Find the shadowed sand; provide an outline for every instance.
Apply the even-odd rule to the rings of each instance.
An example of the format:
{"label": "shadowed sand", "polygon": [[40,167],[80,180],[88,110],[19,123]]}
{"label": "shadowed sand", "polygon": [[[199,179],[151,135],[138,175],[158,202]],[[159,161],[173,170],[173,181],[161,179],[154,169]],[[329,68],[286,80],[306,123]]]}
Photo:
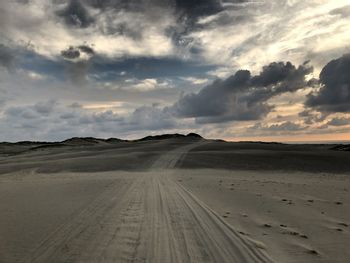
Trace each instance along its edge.
{"label": "shadowed sand", "polygon": [[[348,158],[348,153],[330,151],[324,146],[311,147],[307,146],[260,145],[224,144],[220,142],[195,139],[171,139],[131,142],[121,142],[111,145],[104,142],[91,146],[46,147],[0,157],[0,170],[4,172],[0,177],[0,262],[287,262],[345,262],[350,255],[346,248],[350,245],[348,226],[350,219],[349,198],[350,180],[346,174],[349,164],[336,168],[334,173],[306,172],[321,169],[303,158],[306,157],[315,161],[318,156],[329,156],[335,160]],[[280,164],[269,163],[264,152],[274,155],[292,156],[300,166],[299,170],[292,165],[285,171],[279,170]],[[242,170],[243,160],[249,160],[254,170]],[[331,165],[321,164],[329,169]],[[189,165],[197,169],[188,169]]]}

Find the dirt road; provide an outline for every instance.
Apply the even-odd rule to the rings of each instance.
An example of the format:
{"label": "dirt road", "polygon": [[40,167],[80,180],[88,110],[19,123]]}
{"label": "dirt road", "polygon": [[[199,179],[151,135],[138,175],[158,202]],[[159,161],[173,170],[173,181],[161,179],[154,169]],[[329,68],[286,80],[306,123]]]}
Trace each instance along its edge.
{"label": "dirt road", "polygon": [[179,184],[170,178],[170,174],[177,171],[173,169],[178,161],[185,156],[186,152],[199,145],[196,143],[176,149],[164,155],[154,163],[150,171],[141,175],[134,180],[123,184],[114,184],[102,193],[87,207],[81,211],[68,222],[62,225],[42,242],[24,262],[149,262],[153,263],[188,262],[240,262],[272,262],[266,254],[262,245],[246,238],[237,232],[214,212]]}

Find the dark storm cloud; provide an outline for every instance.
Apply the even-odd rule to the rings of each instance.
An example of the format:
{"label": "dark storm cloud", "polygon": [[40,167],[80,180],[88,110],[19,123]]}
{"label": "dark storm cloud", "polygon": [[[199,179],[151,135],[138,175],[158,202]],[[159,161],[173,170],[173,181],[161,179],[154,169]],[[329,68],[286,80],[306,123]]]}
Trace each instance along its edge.
{"label": "dark storm cloud", "polygon": [[167,9],[174,9],[178,13],[190,17],[196,17],[206,15],[210,15],[222,11],[223,9],[222,5],[220,0],[87,0],[86,3],[96,8],[104,9],[108,9],[113,8],[117,10],[124,10],[133,12],[142,11],[154,7],[162,8]]}
{"label": "dark storm cloud", "polygon": [[316,92],[309,95],[306,102],[306,106],[310,107],[322,112],[350,112],[350,54],[346,54],[339,58],[331,61],[323,68],[320,74],[319,80],[322,86],[318,93]]}
{"label": "dark storm cloud", "polygon": [[182,13],[189,17],[194,18],[201,16],[209,15],[217,13],[223,10],[223,8],[220,0],[175,0],[175,4],[177,12],[181,14]]}
{"label": "dark storm cloud", "polygon": [[350,125],[350,118],[346,118],[345,117],[341,118],[334,118],[330,120],[327,124],[327,125],[332,126],[345,126]]}
{"label": "dark storm cloud", "polygon": [[94,19],[90,15],[86,7],[84,6],[80,0],[70,0],[65,8],[56,12],[56,14],[60,17],[62,17],[67,25],[81,28],[85,28],[90,26],[94,21]]}
{"label": "dark storm cloud", "polygon": [[[90,68],[92,62],[90,60],[95,54],[94,50],[90,46],[84,45],[79,46],[75,47],[72,46],[65,50],[61,51],[62,57],[66,60],[65,65],[66,63],[66,74],[73,83],[80,85],[85,84],[87,77],[88,72]],[[82,52],[88,56],[82,59],[81,58]]]}
{"label": "dark storm cloud", "polygon": [[15,50],[12,49],[2,44],[0,44],[0,66],[5,68],[10,71],[14,69],[15,64],[16,56]]}
{"label": "dark storm cloud", "polygon": [[108,9],[113,8],[117,10],[122,10],[124,9],[132,11],[141,10],[142,5],[143,6],[145,1],[133,0],[86,0],[86,3],[95,8],[104,9]]}
{"label": "dark storm cloud", "polygon": [[62,58],[63,57],[67,59],[75,59],[80,57],[80,51],[77,49],[73,47],[70,47],[66,50],[61,51]]}
{"label": "dark storm cloud", "polygon": [[[88,0],[83,2],[91,7],[99,9],[106,13],[107,11],[113,10],[120,14],[127,13],[131,13],[130,15],[137,13],[142,13],[146,22],[156,21],[165,16],[175,16],[176,24],[168,28],[167,35],[173,39],[174,43],[183,45],[184,38],[188,33],[197,28],[196,21],[201,17],[215,14],[224,10],[221,0],[105,0]],[[121,22],[123,23],[114,24],[115,19],[113,17],[105,16],[106,21],[110,21],[103,29],[104,33],[125,35],[134,39],[141,39],[144,30],[142,23],[137,27],[131,27],[127,23]],[[239,0],[236,0],[233,2],[243,2]]]}
{"label": "dark storm cloud", "polygon": [[306,65],[302,65],[297,68],[289,62],[285,63],[279,63],[273,63],[264,67],[260,74],[252,77],[250,72],[246,70],[237,71],[236,74],[224,80],[218,80],[210,85],[205,87],[197,93],[193,93],[182,96],[172,107],[171,110],[180,117],[194,117],[198,123],[211,123],[231,121],[235,120],[239,121],[246,120],[257,120],[263,118],[274,108],[267,103],[270,98],[286,92],[293,92],[306,86],[305,76],[312,72],[312,68]]}
{"label": "dark storm cloud", "polygon": [[95,54],[94,49],[89,46],[85,45],[81,45],[77,47],[70,46],[68,49],[61,51],[61,55],[66,59],[72,60],[76,59],[80,57],[81,53],[84,53],[88,55],[88,56],[92,56]]}
{"label": "dark storm cloud", "polygon": [[[200,26],[197,22],[199,18],[217,14],[225,10],[225,8],[223,5],[223,1],[219,0],[175,0],[173,5],[175,8],[174,10],[177,21],[177,25],[174,26],[168,29],[168,35],[172,38],[173,42],[176,46],[189,46],[192,48],[191,53],[193,54],[201,52],[200,47],[193,47],[192,43],[192,39],[188,38],[189,34],[194,31],[199,31],[212,26],[226,24],[231,22],[236,23],[232,20],[232,16],[223,15],[214,19],[210,24],[202,24]],[[231,2],[237,3],[238,2],[245,2],[245,0],[232,0]]]}
{"label": "dark storm cloud", "polygon": [[278,84],[280,84],[274,92],[284,92],[288,91],[292,92],[296,90],[305,85],[305,76],[313,72],[313,68],[308,66],[307,63],[297,68],[290,62],[285,63],[281,62],[274,62],[267,66],[264,66],[262,71],[259,75],[252,78],[252,84],[255,86],[264,86],[262,87]]}
{"label": "dark storm cloud", "polygon": [[77,47],[80,51],[85,53],[89,55],[94,55],[95,53],[94,49],[92,47],[85,45],[81,45]]}

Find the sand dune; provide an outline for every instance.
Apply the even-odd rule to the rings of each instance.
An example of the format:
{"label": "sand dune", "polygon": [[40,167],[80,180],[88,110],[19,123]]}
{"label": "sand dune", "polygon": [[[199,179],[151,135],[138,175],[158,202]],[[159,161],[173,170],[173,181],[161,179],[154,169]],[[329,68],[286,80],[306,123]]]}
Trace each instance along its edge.
{"label": "sand dune", "polygon": [[215,213],[185,189],[168,178],[169,168],[173,168],[178,160],[190,149],[196,145],[189,145],[170,152],[155,162],[151,171],[138,177],[131,185],[125,186],[116,185],[104,193],[68,224],[61,227],[40,244],[33,254],[26,259],[27,262],[169,262],[272,262],[268,257],[262,247],[238,233]]}
{"label": "sand dune", "polygon": [[[343,173],[349,164],[344,164],[342,170],[334,168],[336,173],[317,172],[320,166],[315,167],[317,155],[328,155],[348,159],[346,152],[334,152],[323,146],[297,146],[256,144],[225,144],[221,142],[182,137],[178,138],[154,139],[136,142],[100,143],[91,145],[56,147],[46,147],[1,157],[0,166],[0,262],[283,262],[287,263],[328,262],[346,262],[350,255],[346,249],[350,244],[349,228],[350,217],[349,176]],[[274,156],[281,152],[286,156],[294,156],[300,168],[290,165],[286,172],[280,169],[280,163],[273,166]],[[248,159],[254,169],[249,171],[240,165]],[[265,152],[273,154],[270,164]],[[314,162],[305,161],[305,152]],[[239,156],[240,160],[233,158]]]}

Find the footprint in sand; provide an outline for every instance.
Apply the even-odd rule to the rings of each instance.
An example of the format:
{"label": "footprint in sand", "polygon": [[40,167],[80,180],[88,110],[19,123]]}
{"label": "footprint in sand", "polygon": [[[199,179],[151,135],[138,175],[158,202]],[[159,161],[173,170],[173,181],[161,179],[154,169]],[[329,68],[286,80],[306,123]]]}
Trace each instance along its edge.
{"label": "footprint in sand", "polygon": [[294,204],[292,200],[290,200],[283,198],[285,199],[282,199],[283,202],[287,202],[288,205],[293,205]]}
{"label": "footprint in sand", "polygon": [[284,229],[283,230],[282,234],[286,235],[290,235],[295,236],[306,239],[308,239],[308,236],[304,234],[302,234],[296,231],[289,229],[287,229],[287,225],[281,224],[280,223],[280,227]]}
{"label": "footprint in sand", "polygon": [[224,218],[228,218],[230,213],[231,212],[225,212],[225,215],[223,215]]}
{"label": "footprint in sand", "polygon": [[245,236],[249,236],[250,235],[242,231],[238,231],[239,234],[240,232],[240,234]]}
{"label": "footprint in sand", "polygon": [[306,253],[307,252],[309,254],[315,255],[319,255],[319,253],[315,250],[311,249],[307,249]]}

